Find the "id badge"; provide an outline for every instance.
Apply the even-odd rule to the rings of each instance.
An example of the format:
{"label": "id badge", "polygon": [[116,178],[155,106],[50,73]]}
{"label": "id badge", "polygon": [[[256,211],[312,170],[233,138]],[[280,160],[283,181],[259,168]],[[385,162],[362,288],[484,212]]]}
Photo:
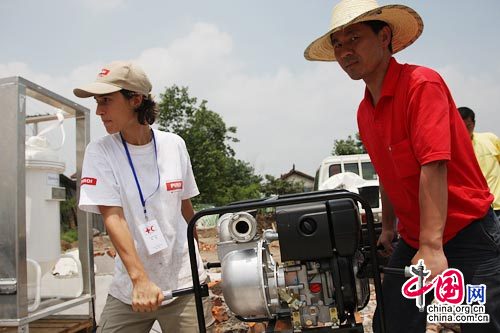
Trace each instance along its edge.
{"label": "id badge", "polygon": [[146,246],[149,255],[152,255],[158,252],[167,248],[168,246],[166,241],[155,218],[139,226],[141,236]]}

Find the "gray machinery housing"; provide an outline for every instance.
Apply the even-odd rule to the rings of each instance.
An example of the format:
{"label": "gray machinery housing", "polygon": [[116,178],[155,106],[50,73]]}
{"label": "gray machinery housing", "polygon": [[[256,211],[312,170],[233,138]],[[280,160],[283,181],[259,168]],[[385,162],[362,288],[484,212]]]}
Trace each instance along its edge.
{"label": "gray machinery housing", "polygon": [[[222,271],[222,288],[225,300],[230,309],[241,319],[246,321],[269,320],[273,318],[290,318],[294,332],[311,331],[331,332],[336,329],[347,326],[355,332],[363,332],[362,326],[355,323],[354,313],[365,306],[369,299],[369,287],[368,278],[356,276],[365,258],[360,251],[361,225],[357,204],[352,199],[337,199],[319,203],[300,204],[276,208],[276,221],[277,231],[267,230],[258,235],[256,218],[248,212],[225,213],[218,221],[219,242],[218,253]],[[279,241],[282,265],[276,264],[268,247],[272,241]]]}

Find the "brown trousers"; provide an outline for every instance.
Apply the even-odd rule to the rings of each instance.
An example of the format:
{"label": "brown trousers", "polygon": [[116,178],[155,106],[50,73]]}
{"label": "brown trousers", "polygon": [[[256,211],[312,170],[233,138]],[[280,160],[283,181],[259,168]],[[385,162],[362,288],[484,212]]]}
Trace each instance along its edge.
{"label": "brown trousers", "polygon": [[[198,332],[198,325],[194,295],[182,296],[152,312],[134,312],[131,306],[120,301],[112,296],[108,295],[96,333],[149,333],[155,321],[159,322],[163,333],[193,333]],[[205,318],[207,326],[211,325],[214,321],[211,315],[211,304],[209,298],[204,298]],[[211,328],[207,328],[207,332],[211,332]]]}

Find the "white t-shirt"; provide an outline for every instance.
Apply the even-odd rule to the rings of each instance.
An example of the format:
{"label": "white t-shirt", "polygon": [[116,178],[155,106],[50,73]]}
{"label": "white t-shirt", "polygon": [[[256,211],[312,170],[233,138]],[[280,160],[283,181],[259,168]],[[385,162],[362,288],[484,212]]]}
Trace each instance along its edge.
{"label": "white t-shirt", "polygon": [[[192,281],[187,239],[187,224],[181,213],[181,201],[195,196],[199,194],[192,170],[190,159],[183,139],[175,134],[154,130],[157,150],[157,164],[152,140],[148,145],[138,146],[127,144],[146,204],[149,219],[155,218],[169,247],[150,256],[139,232],[138,226],[146,222],[138,189],[119,133],[106,136],[90,143],[86,149],[82,170],[79,208],[85,211],[100,214],[98,206],[121,206],[139,256],[150,279],[163,290],[173,290],[192,286]],[[115,272],[109,291],[112,296],[127,304],[131,304],[132,283],[124,265],[117,254],[115,261]],[[197,248],[196,251],[200,281],[204,281],[207,277]],[[158,188],[158,169],[160,177]]]}

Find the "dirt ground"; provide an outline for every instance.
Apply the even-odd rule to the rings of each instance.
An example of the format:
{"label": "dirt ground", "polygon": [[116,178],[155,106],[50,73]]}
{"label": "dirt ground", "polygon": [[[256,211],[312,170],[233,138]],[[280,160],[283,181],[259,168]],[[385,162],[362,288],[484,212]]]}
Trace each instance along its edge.
{"label": "dirt ground", "polygon": [[[212,328],[212,333],[227,333],[231,332],[240,333],[252,333],[265,332],[266,328],[266,323],[248,323],[239,321],[229,309],[225,303],[220,286],[220,280],[215,280],[210,283],[210,298],[213,304],[212,313],[216,321]],[[218,262],[217,249],[217,233],[215,228],[198,229],[198,236],[200,252],[202,259],[206,262]],[[373,283],[370,286],[370,300],[367,306],[359,312],[359,317],[363,324],[366,333],[372,333],[371,323],[376,305],[375,294]],[[94,255],[97,256],[107,254],[114,257],[115,251],[107,235],[97,235],[94,239]],[[429,324],[426,333],[447,333],[460,332],[456,325],[451,325],[447,327],[435,324]],[[270,247],[275,261],[280,262],[279,246],[276,241]],[[212,268],[211,271],[216,277],[220,272],[220,268]]]}

